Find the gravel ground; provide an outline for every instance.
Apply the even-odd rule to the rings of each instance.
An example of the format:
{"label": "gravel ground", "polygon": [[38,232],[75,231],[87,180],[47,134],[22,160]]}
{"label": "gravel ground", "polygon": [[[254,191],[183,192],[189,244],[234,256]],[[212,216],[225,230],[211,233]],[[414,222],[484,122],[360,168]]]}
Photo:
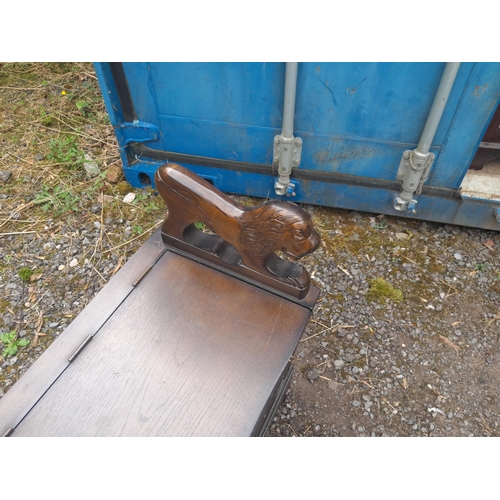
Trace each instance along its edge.
{"label": "gravel ground", "polygon": [[[500,432],[500,370],[499,325],[500,268],[498,264],[499,235],[494,232],[337,210],[309,207],[323,235],[322,247],[306,262],[323,293],[293,359],[295,371],[291,386],[270,430],[271,436],[498,436]],[[403,293],[399,302],[378,296],[371,289],[375,278],[383,278]]]}
{"label": "gravel ground", "polygon": [[[269,432],[270,436],[499,436],[500,388],[499,317],[500,273],[498,262],[499,235],[493,232],[319,207],[307,206],[322,236],[322,246],[303,262],[322,294],[293,359],[295,371],[290,388]],[[1,305],[0,330],[5,333],[17,327],[20,337],[32,342],[0,363],[0,396],[5,393],[96,294],[140,244],[139,240],[130,244],[120,259],[113,251],[96,260],[89,258],[101,239],[101,225],[96,220],[78,228],[48,219],[44,238],[34,234],[3,236],[0,240],[0,260],[2,267],[0,286]],[[107,218],[104,229],[126,240],[131,237],[133,221]],[[380,277],[402,293],[391,298],[373,291],[373,281]],[[35,280],[26,284],[21,281],[17,269],[36,264]],[[93,206],[97,220],[102,208]]]}

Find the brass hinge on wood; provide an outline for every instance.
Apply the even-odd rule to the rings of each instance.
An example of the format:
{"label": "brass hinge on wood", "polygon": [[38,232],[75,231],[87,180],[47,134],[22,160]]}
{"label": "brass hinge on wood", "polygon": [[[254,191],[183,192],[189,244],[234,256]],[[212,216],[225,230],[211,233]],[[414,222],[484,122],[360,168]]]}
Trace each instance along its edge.
{"label": "brass hinge on wood", "polygon": [[149,272],[153,267],[153,265],[152,265],[148,267],[140,276],[132,285],[134,287],[136,287]]}
{"label": "brass hinge on wood", "polygon": [[69,363],[71,363],[80,353],[88,344],[93,338],[94,335],[92,334],[88,336],[76,350],[70,357],[68,360]]}

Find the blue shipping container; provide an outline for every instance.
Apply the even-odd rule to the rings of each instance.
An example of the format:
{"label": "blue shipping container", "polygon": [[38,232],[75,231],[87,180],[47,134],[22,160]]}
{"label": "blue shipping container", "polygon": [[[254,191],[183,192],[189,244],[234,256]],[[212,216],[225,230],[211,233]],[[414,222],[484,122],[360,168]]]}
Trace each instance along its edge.
{"label": "blue shipping container", "polygon": [[[487,173],[469,169],[481,145],[495,153],[500,150],[495,144],[481,142],[500,101],[500,63],[461,63],[429,149],[434,159],[422,191],[414,197],[417,203],[398,210],[395,201],[403,188],[397,175],[404,153],[417,148],[446,67],[445,63],[299,63],[296,87],[293,135],[300,140],[300,152],[290,176],[292,201],[500,230],[500,172],[491,167]],[[118,139],[126,179],[135,187],[152,185],[154,172],[166,161],[180,163],[213,182],[222,191],[261,197],[276,197],[275,184],[278,176],[275,139],[282,134],[286,63],[96,63],[95,67],[108,112]]]}

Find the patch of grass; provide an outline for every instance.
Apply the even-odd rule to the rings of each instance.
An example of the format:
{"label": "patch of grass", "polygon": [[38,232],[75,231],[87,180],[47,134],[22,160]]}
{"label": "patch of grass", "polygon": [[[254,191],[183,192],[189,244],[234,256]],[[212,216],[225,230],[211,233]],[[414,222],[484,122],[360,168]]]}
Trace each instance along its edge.
{"label": "patch of grass", "polygon": [[16,333],[13,329],[11,332],[0,334],[0,339],[3,344],[3,349],[2,356],[5,358],[10,356],[14,356],[17,352],[19,347],[27,346],[30,343],[28,339],[22,338],[18,339]]}
{"label": "patch of grass", "polygon": [[34,273],[35,272],[31,269],[27,267],[22,267],[18,272],[18,274],[20,278],[24,283],[28,283],[29,282],[31,277]]}
{"label": "patch of grass", "polygon": [[376,278],[369,281],[369,289],[366,297],[370,300],[377,300],[382,301],[387,298],[396,302],[400,302],[403,298],[401,290],[394,288],[392,285],[382,278]]}
{"label": "patch of grass", "polygon": [[49,139],[49,152],[47,156],[47,159],[55,163],[64,163],[76,167],[80,166],[84,160],[84,153],[79,149],[75,135],[61,135],[60,137]]}
{"label": "patch of grass", "polygon": [[55,215],[61,215],[70,211],[78,211],[78,203],[81,198],[69,190],[64,190],[59,186],[51,187],[44,184],[40,192],[36,194],[33,203],[36,205],[41,205],[44,211],[52,210]]}

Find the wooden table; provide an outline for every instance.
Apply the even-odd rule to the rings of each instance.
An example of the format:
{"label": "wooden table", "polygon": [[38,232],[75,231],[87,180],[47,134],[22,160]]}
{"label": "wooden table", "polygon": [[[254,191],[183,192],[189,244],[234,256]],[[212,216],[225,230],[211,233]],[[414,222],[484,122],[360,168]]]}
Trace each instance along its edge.
{"label": "wooden table", "polygon": [[[21,436],[252,436],[264,434],[285,391],[291,372],[289,362],[311,314],[311,309],[177,254],[162,245],[159,231],[152,236],[0,401],[0,435]],[[314,303],[320,292],[313,287]]]}

